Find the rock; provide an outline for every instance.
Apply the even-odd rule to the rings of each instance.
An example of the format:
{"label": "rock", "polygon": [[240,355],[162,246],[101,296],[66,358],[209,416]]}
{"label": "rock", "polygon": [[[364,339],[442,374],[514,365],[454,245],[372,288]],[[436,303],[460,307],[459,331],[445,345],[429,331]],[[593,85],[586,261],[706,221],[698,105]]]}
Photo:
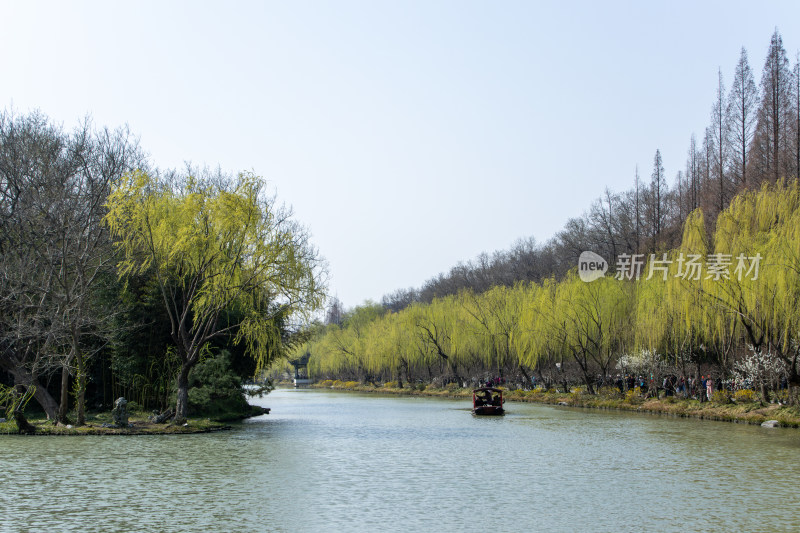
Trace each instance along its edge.
{"label": "rock", "polygon": [[149,421],[157,424],[161,424],[174,417],[174,413],[170,408],[168,410],[160,414],[156,411],[153,411],[153,414],[149,417]]}
{"label": "rock", "polygon": [[763,422],[761,425],[761,427],[773,428],[780,427],[780,422],[776,420],[770,420]]}
{"label": "rock", "polygon": [[112,410],[112,419],[115,427],[129,427],[127,408],[127,400],[123,397],[119,397],[115,402],[114,407]]}
{"label": "rock", "polygon": [[18,434],[34,434],[36,431],[36,427],[30,424],[27,420],[22,412],[16,409],[13,413],[18,429]]}
{"label": "rock", "polygon": [[556,405],[563,406],[569,406],[569,404],[565,402],[561,401]]}
{"label": "rock", "polygon": [[6,418],[0,418],[0,423],[5,423],[7,422]]}

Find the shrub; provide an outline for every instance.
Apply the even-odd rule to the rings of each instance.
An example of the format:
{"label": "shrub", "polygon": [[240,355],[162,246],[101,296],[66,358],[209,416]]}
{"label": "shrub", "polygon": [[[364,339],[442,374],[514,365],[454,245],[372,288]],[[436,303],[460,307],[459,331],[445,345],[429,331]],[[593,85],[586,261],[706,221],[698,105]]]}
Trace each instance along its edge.
{"label": "shrub", "polygon": [[604,386],[599,389],[598,392],[599,395],[613,398],[617,398],[622,396],[621,392],[620,392],[619,388],[610,386]]}
{"label": "shrub", "polygon": [[585,387],[573,387],[570,393],[570,397],[574,399],[580,399],[580,398],[588,395],[589,394]]}
{"label": "shrub", "polygon": [[624,401],[628,403],[636,403],[641,400],[641,390],[639,386],[628,390],[625,395]]}
{"label": "shrub", "polygon": [[738,403],[752,403],[757,401],[757,396],[754,390],[748,389],[741,389],[734,392],[734,400]]}
{"label": "shrub", "polygon": [[721,390],[717,390],[713,392],[710,400],[715,403],[722,404],[727,404],[731,402],[730,396],[727,391]]}
{"label": "shrub", "polygon": [[383,387],[388,388],[397,388],[398,384],[397,381],[388,381],[383,384]]}
{"label": "shrub", "polygon": [[343,387],[347,389],[351,389],[356,387],[360,384],[358,382],[354,381],[348,381],[344,383]]}
{"label": "shrub", "polygon": [[319,386],[328,388],[332,386],[334,382],[334,381],[330,379],[327,379],[320,382],[319,381]]}
{"label": "shrub", "polygon": [[788,389],[783,389],[778,391],[774,391],[773,396],[773,401],[779,402],[784,404],[788,402],[789,398]]}
{"label": "shrub", "polygon": [[189,376],[189,406],[192,413],[196,415],[205,415],[217,418],[231,419],[244,417],[249,415],[251,411],[250,407],[245,398],[241,378],[232,370],[228,351],[223,351],[215,356],[205,359],[192,369]]}
{"label": "shrub", "polygon": [[457,390],[461,388],[459,384],[454,382],[450,382],[452,383],[448,383],[445,387],[445,389],[449,391],[453,391]]}

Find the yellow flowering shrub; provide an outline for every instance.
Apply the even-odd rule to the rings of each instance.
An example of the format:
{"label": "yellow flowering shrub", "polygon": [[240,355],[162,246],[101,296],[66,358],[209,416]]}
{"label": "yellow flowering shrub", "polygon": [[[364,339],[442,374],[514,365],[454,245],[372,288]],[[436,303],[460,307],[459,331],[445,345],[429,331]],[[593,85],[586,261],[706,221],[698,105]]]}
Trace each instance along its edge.
{"label": "yellow flowering shrub", "polygon": [[748,389],[741,389],[734,392],[734,400],[738,403],[751,403],[757,401],[757,396],[754,390]]}

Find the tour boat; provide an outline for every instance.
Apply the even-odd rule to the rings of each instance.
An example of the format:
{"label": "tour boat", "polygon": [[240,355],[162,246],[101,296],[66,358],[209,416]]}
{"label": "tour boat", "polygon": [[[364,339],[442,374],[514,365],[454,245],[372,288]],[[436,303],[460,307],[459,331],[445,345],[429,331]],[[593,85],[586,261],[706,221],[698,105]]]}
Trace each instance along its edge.
{"label": "tour boat", "polygon": [[500,389],[488,387],[473,389],[473,414],[478,415],[504,415],[503,402],[503,391]]}

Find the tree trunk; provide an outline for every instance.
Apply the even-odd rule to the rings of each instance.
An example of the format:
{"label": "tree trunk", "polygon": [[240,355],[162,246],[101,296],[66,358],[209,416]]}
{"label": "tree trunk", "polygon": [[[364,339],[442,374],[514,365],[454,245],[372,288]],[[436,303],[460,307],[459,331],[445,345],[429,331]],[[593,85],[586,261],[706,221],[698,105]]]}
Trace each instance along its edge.
{"label": "tree trunk", "polygon": [[62,367],[60,401],[59,408],[56,420],[59,423],[64,424],[68,423],[67,415],[69,402],[69,367],[66,362]]}
{"label": "tree trunk", "polygon": [[797,358],[795,358],[790,366],[789,373],[787,380],[787,403],[791,406],[797,406],[799,400],[797,395],[798,389],[798,385],[800,385],[800,376],[797,371]]}
{"label": "tree trunk", "polygon": [[525,388],[529,387],[531,384],[531,380],[530,375],[526,371],[521,363],[517,365],[519,369],[520,370],[524,377],[525,383]]}
{"label": "tree trunk", "polygon": [[701,370],[700,365],[698,362],[696,366],[695,378],[694,382],[697,389],[698,396],[698,400],[703,403],[705,396],[705,390],[703,390],[701,379]]}
{"label": "tree trunk", "polygon": [[539,384],[543,389],[546,392],[550,390],[550,382],[544,378],[544,376],[541,370],[537,364],[535,371],[539,380]]}
{"label": "tree trunk", "polygon": [[585,371],[583,371],[584,381],[585,384],[587,388],[587,393],[592,395],[596,394],[595,388],[594,387],[593,378]]}
{"label": "tree trunk", "polygon": [[58,404],[50,394],[47,389],[39,384],[38,379],[23,367],[12,364],[12,361],[4,360],[0,360],[0,367],[10,373],[14,379],[15,385],[22,385],[35,387],[34,397],[44,411],[49,420],[56,420],[59,408]]}
{"label": "tree trunk", "polygon": [[45,412],[48,420],[56,420],[58,409],[58,405],[52,396],[44,386],[39,385],[38,380],[34,379],[31,383],[32,386],[36,387],[34,397]]}
{"label": "tree trunk", "polygon": [[593,385],[593,381],[588,371],[588,363],[587,358],[585,353],[578,354],[577,352],[573,352],[573,357],[580,369],[584,379],[584,382],[587,388],[587,393],[594,395],[595,393]]}
{"label": "tree trunk", "polygon": [[458,376],[457,365],[455,362],[451,362],[451,369],[452,375],[453,375],[456,382],[460,385],[461,383],[461,379],[459,375]]}
{"label": "tree trunk", "polygon": [[178,375],[176,384],[177,388],[177,398],[175,412],[175,424],[182,424],[186,422],[188,411],[188,391],[189,385],[188,380],[188,376],[191,366],[184,362]]}
{"label": "tree trunk", "polygon": [[762,403],[767,404],[771,403],[770,402],[770,397],[768,388],[766,382],[766,380],[762,379],[760,385],[760,390],[762,399]]}
{"label": "tree trunk", "polygon": [[86,373],[84,355],[79,353],[77,356],[77,375],[76,377],[78,386],[77,391],[76,405],[77,415],[76,425],[81,426],[85,425],[85,403],[86,381]]}

